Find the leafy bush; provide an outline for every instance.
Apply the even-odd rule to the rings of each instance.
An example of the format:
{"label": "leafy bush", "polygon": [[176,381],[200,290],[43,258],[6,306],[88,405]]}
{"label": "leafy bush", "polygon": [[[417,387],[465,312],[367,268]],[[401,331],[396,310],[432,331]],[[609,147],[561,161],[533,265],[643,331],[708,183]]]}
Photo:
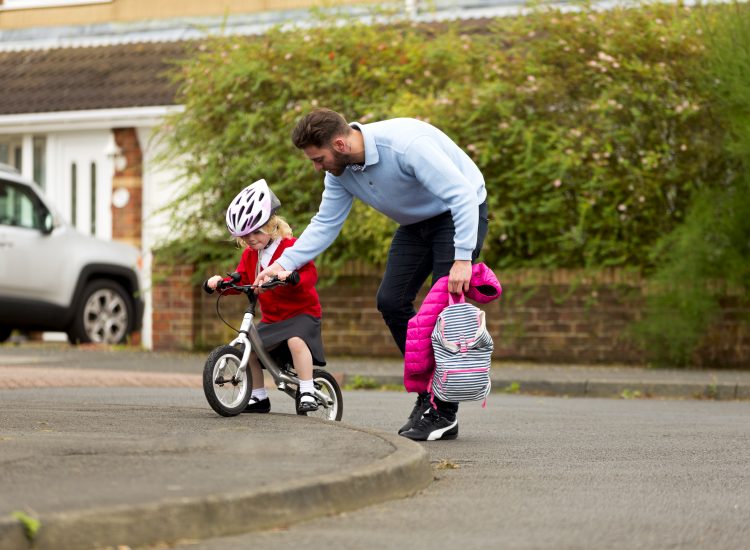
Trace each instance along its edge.
{"label": "leafy bush", "polygon": [[[172,118],[165,132],[185,177],[182,195],[174,199],[174,229],[181,237],[172,248],[201,266],[224,259],[231,265],[238,256],[231,246],[215,247],[225,236],[223,218],[226,205],[242,187],[264,176],[284,203],[282,212],[299,234],[316,211],[323,183],[306,158],[290,144],[290,133],[298,117],[317,106],[328,106],[361,123],[403,115],[425,119],[444,130],[473,156],[486,178],[492,219],[483,257],[493,267],[591,267],[621,265],[650,267],[652,245],[681,222],[694,191],[727,187],[734,167],[723,148],[725,129],[712,112],[711,95],[698,83],[707,50],[701,20],[713,17],[713,10],[660,4],[631,9],[617,8],[603,13],[586,7],[573,14],[542,8],[527,16],[474,22],[419,25],[397,20],[387,25],[369,25],[358,21],[322,20],[320,27],[292,30],[275,29],[259,37],[217,37],[206,40],[174,71],[184,112]],[[330,266],[351,259],[383,264],[394,225],[371,209],[357,204],[338,240],[322,260]]]}
{"label": "leafy bush", "polygon": [[696,193],[685,222],[656,244],[654,263],[658,266],[652,278],[654,289],[649,298],[645,319],[635,327],[637,333],[657,363],[688,364],[710,325],[718,319],[721,311],[721,299],[729,293],[746,305],[750,282],[750,5],[734,4],[721,12],[717,20],[705,20],[709,50],[703,85],[715,99],[716,111],[728,131],[725,142],[733,170],[727,173],[728,179]]}

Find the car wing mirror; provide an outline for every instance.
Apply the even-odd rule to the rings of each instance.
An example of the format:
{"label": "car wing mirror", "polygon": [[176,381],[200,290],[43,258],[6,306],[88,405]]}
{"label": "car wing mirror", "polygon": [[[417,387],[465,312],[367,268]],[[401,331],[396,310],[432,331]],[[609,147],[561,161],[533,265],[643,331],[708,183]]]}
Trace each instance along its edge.
{"label": "car wing mirror", "polygon": [[51,213],[47,212],[42,219],[42,225],[41,230],[42,234],[47,235],[51,234],[51,233],[54,228],[54,221],[53,217]]}

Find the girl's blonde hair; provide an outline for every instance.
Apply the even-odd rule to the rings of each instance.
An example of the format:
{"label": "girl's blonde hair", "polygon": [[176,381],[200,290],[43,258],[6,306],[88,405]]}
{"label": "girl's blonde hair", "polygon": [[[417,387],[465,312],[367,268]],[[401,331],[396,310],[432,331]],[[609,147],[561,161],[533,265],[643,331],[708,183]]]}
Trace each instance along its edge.
{"label": "girl's blonde hair", "polygon": [[[291,228],[287,222],[281,217],[274,214],[259,230],[265,234],[270,235],[272,240],[280,238],[292,237],[293,233]],[[237,245],[243,248],[249,246],[245,239],[246,236],[235,237]]]}

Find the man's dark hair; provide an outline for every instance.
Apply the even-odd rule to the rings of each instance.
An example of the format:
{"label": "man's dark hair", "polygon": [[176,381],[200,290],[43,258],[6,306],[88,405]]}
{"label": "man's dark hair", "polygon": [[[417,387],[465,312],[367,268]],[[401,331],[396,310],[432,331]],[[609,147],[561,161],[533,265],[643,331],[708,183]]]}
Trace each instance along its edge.
{"label": "man's dark hair", "polygon": [[292,133],[292,141],[296,148],[301,149],[310,146],[320,147],[328,146],[333,139],[338,136],[347,135],[351,130],[351,128],[343,117],[338,113],[330,109],[320,108],[309,113],[298,122]]}

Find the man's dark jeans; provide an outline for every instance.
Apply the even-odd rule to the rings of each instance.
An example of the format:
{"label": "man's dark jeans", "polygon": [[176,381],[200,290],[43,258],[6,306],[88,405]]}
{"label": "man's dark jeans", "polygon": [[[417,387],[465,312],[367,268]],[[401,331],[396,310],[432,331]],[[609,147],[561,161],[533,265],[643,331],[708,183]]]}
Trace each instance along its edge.
{"label": "man's dark jeans", "polygon": [[[377,294],[377,306],[402,354],[405,354],[406,336],[408,322],[416,313],[413,302],[426,279],[432,274],[431,285],[448,274],[454,262],[454,240],[455,230],[451,213],[448,212],[414,224],[401,226],[396,230],[389,252],[385,273]],[[479,206],[479,218],[477,244],[472,256],[473,263],[478,257],[488,230],[488,208],[486,202]],[[439,410],[450,416],[454,416],[459,404],[440,402],[436,399]]]}

